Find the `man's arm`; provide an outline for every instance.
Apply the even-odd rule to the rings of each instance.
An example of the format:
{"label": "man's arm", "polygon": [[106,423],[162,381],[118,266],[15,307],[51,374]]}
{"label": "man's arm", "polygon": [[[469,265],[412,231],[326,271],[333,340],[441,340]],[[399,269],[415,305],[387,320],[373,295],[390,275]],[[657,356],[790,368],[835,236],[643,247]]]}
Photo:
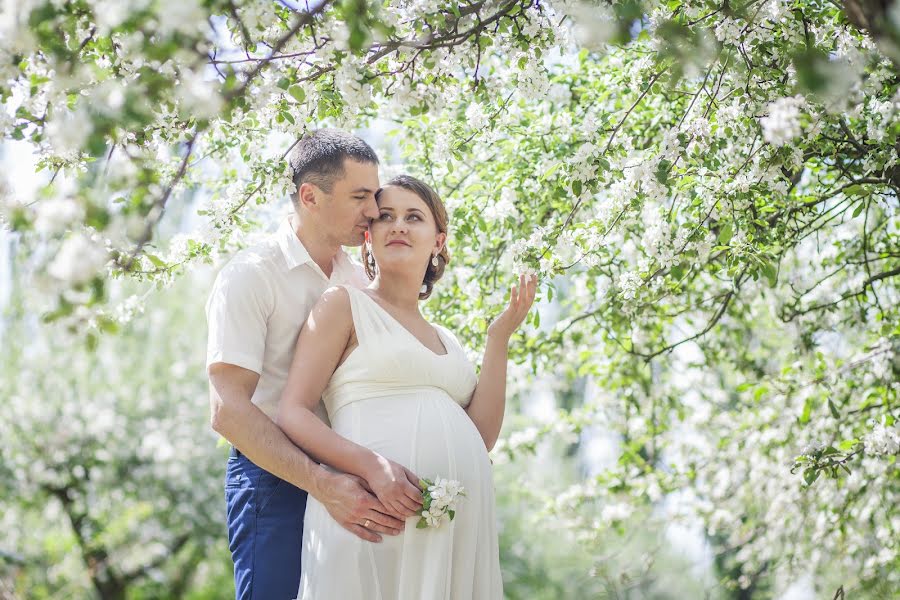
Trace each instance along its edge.
{"label": "man's arm", "polygon": [[[381,505],[375,497],[363,487],[363,483],[355,477],[333,473],[317,464],[291,442],[273,421],[250,401],[260,376],[251,370],[218,361],[209,366],[211,418],[211,427],[235,446],[258,466],[302,489],[306,490],[322,503],[339,524],[363,539],[376,543],[382,539],[376,532],[394,535],[401,533],[404,523],[379,511]],[[368,530],[361,526],[367,519],[370,523]]]}
{"label": "man's arm", "polygon": [[315,415],[314,410],[348,347],[353,331],[350,303],[347,289],[336,287],[326,291],[314,307],[299,334],[293,359],[286,384],[278,404],[276,422],[289,438],[311,456],[345,473],[351,473],[364,479],[390,513],[399,518],[411,517],[421,508],[422,500],[418,477],[408,469],[339,434],[326,425]]}

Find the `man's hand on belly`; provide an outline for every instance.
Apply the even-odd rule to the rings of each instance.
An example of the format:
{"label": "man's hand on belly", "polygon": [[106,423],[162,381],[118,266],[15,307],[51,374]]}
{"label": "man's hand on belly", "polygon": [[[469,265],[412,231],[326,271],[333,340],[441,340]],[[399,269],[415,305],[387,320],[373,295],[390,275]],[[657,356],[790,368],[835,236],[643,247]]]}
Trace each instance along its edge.
{"label": "man's hand on belly", "polygon": [[315,496],[317,500],[323,504],[328,512],[341,526],[363,539],[372,542],[381,542],[381,534],[397,535],[403,531],[405,522],[387,514],[387,510],[369,489],[364,480],[352,475],[329,472],[320,479]]}

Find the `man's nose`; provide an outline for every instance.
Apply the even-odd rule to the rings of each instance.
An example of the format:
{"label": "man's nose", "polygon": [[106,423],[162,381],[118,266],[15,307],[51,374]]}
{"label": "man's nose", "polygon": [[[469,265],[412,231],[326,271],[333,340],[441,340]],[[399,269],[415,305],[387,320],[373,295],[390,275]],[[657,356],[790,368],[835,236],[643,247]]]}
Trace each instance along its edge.
{"label": "man's nose", "polygon": [[373,195],[365,204],[363,213],[366,218],[376,220],[379,216],[379,209],[376,201]]}

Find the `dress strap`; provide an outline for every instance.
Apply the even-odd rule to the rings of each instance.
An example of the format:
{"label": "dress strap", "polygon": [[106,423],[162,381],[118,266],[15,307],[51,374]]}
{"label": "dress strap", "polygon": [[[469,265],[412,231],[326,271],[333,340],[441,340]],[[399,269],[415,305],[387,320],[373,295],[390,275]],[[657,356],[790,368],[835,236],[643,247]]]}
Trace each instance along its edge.
{"label": "dress strap", "polygon": [[390,322],[377,304],[363,291],[351,284],[341,284],[347,291],[350,301],[352,317],[357,339],[360,346],[366,345],[376,338],[387,334],[391,326]]}

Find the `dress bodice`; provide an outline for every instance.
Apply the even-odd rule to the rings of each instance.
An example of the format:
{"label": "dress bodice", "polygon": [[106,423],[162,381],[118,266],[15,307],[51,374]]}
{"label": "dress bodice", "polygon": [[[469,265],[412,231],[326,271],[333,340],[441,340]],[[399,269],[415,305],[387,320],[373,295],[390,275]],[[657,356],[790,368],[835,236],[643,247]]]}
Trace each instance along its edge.
{"label": "dress bodice", "polygon": [[350,285],[343,285],[349,296],[351,309],[358,345],[335,371],[323,394],[323,402],[330,419],[342,408],[356,401],[376,397],[441,390],[462,407],[466,407],[471,399],[477,381],[475,372],[456,336],[444,327],[435,326],[447,354],[437,354],[428,348],[365,292]]}

